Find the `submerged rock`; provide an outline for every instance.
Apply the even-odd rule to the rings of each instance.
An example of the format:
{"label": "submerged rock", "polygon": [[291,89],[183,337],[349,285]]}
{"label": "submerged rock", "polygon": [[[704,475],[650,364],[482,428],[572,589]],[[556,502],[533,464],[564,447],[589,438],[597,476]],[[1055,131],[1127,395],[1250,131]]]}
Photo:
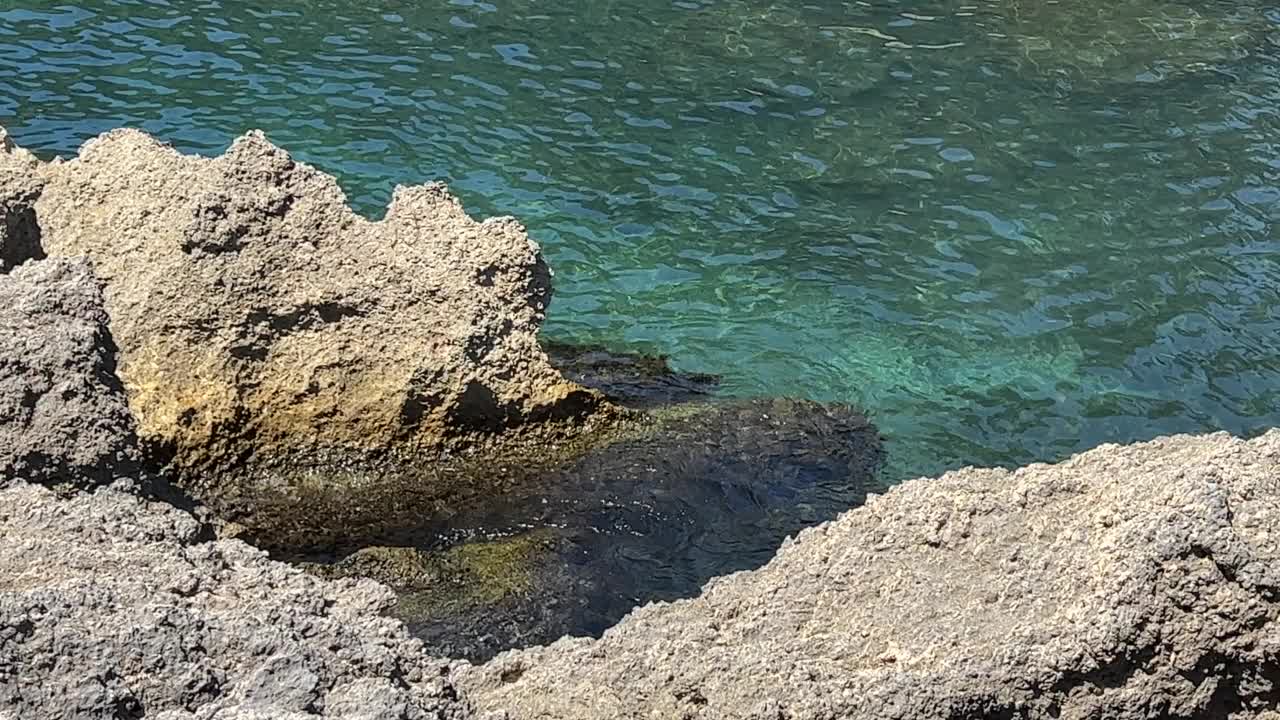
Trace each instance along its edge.
{"label": "submerged rock", "polygon": [[45,186],[36,203],[44,249],[52,256],[89,256],[104,284],[112,331],[121,349],[120,371],[143,439],[172,449],[181,467],[205,467],[238,462],[249,456],[304,455],[320,449],[434,451],[466,446],[516,427],[587,417],[604,405],[600,395],[564,379],[550,364],[535,337],[550,297],[550,274],[537,247],[513,218],[473,221],[441,184],[397,188],[385,219],[374,223],[354,214],[334,178],[295,160],[255,131],[237,140],[223,156],[211,159],[181,154],[138,131],[118,129],[85,144],[78,158],[42,167]]}
{"label": "submerged rock", "polygon": [[[647,415],[608,441],[568,459],[554,455],[511,462],[420,463],[353,473],[340,481],[297,475],[275,495],[261,494],[250,504],[256,511],[243,519],[243,536],[283,560],[336,563],[322,572],[371,577],[394,587],[401,597],[395,612],[435,653],[479,661],[507,648],[550,642],[565,634],[599,634],[643,601],[693,596],[713,576],[767,563],[783,538],[859,503],[871,488],[883,458],[882,438],[866,417],[849,407],[783,399],[756,399],[678,405]],[[448,502],[441,502],[429,489],[455,486]]]}
{"label": "submerged rock", "polygon": [[0,126],[0,273],[6,272],[29,259],[41,259],[44,255],[40,242],[40,233],[33,205],[43,186],[37,159],[29,152],[15,146],[5,130]]}
{"label": "submerged rock", "polygon": [[1280,430],[1249,442],[1221,435],[1167,438],[1127,447],[1103,446],[1057,465],[1034,465],[1016,471],[968,469],[906,483],[831,522],[803,532],[762,569],[716,579],[696,599],[644,607],[596,640],[564,639],[544,648],[506,653],[482,667],[462,667],[456,677],[480,710],[511,718],[751,718],[756,720],[1006,718],[1258,718],[1280,705],[1280,547],[1273,531],[1280,519]]}
{"label": "submerged rock", "polygon": [[556,369],[562,372],[567,379],[602,393],[611,401],[630,408],[641,409],[653,409],[678,403],[706,399],[714,394],[720,382],[719,376],[703,373],[685,373],[676,371],[669,365],[665,356],[620,352],[597,346],[544,341],[544,347]]}
{"label": "submerged rock", "polygon": [[135,429],[122,386],[115,374],[115,351],[99,286],[88,264],[81,260],[45,260],[28,263],[0,277],[0,485],[7,478],[21,478],[34,482],[88,486],[137,472],[140,460]]}

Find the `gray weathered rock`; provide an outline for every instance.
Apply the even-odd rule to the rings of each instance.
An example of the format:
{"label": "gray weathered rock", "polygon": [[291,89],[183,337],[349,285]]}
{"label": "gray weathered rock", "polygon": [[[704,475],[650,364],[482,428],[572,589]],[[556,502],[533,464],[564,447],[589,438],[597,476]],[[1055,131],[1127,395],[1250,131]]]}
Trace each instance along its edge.
{"label": "gray weathered rock", "polygon": [[121,383],[115,375],[115,351],[99,286],[86,261],[61,259],[30,262],[0,277],[0,483],[16,476],[37,482],[88,485],[136,472],[139,460],[135,430]]}
{"label": "gray weathered rock", "polygon": [[603,402],[599,394],[567,381],[550,364],[535,338],[550,296],[550,274],[537,247],[513,218],[473,221],[441,184],[397,189],[384,221],[371,222],[354,214],[334,178],[296,161],[256,132],[239,138],[221,158],[187,157],[137,131],[117,129],[85,144],[78,159],[44,166],[45,187],[36,204],[44,248],[51,256],[88,255],[106,286],[106,301],[121,354],[120,368],[143,439],[175,447],[179,463],[189,467],[240,459],[255,451],[268,458],[315,450],[439,449],[474,443],[518,426],[587,415]]}
{"label": "gray weathered rock", "polygon": [[40,174],[38,161],[31,153],[15,146],[4,129],[0,126],[0,273],[7,272],[14,267],[29,259],[41,259],[44,255],[40,242],[40,233],[33,205],[43,185],[43,179]]}
{"label": "gray weathered rock", "polygon": [[428,658],[399,622],[381,616],[393,599],[390,591],[369,581],[319,581],[238,541],[201,541],[201,527],[191,516],[166,504],[141,499],[126,482],[61,499],[48,489],[18,481],[0,491],[0,655],[0,717],[27,720],[78,720],[156,717],[170,720],[328,717],[461,720],[469,715],[445,676],[446,662]]}
{"label": "gray weathered rock", "polygon": [[1280,430],[1248,442],[1223,435],[1166,438],[1128,447],[1104,446],[1055,466],[1035,465],[1015,471],[967,469],[905,484],[836,520],[803,532],[762,569],[713,580],[698,599],[644,607],[596,641],[566,638],[546,648],[507,653],[479,668],[464,666],[455,674],[470,699],[493,718],[750,718],[754,720],[1005,718],[1257,718],[1275,709],[1280,699],[1280,534]]}

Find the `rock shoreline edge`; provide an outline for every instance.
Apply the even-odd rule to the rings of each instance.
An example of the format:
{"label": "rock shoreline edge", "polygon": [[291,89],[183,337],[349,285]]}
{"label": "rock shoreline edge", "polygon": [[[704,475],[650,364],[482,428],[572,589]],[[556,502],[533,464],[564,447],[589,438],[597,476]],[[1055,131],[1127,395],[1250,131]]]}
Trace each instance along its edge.
{"label": "rock shoreline edge", "polygon": [[[0,574],[0,718],[141,718],[223,720],[320,717],[441,719],[740,718],[755,720],[1029,718],[1215,718],[1276,720],[1280,691],[1280,429],[1248,441],[1223,434],[1164,438],[1125,447],[1105,445],[1060,463],[1008,471],[971,468],[905,483],[832,521],[799,533],[765,567],[712,580],[698,598],[641,607],[598,640],[565,638],[546,647],[509,652],[480,667],[429,657],[400,623],[382,616],[392,594],[369,580],[318,580],[236,540],[215,540],[192,514],[147,495],[137,467],[138,431],[113,371],[116,330],[108,285],[105,313],[87,264],[54,256],[0,275],[0,422]],[[10,192],[10,161],[32,166],[7,140],[0,148],[1,251],[27,226],[31,195]]]}

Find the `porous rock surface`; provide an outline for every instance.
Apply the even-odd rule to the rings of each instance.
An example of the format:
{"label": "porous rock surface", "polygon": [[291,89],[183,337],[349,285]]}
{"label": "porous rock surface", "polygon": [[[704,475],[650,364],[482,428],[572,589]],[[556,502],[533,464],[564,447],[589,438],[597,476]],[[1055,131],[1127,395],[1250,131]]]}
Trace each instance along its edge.
{"label": "porous rock surface", "polygon": [[34,482],[88,486],[136,472],[140,461],[134,425],[120,381],[115,374],[115,355],[99,285],[85,261],[60,259],[29,262],[0,277],[0,485],[7,478],[19,477]]}
{"label": "porous rock surface", "polygon": [[38,226],[33,205],[43,185],[43,179],[40,174],[38,160],[29,152],[15,146],[4,128],[0,126],[0,273],[6,272],[25,261],[43,257]]}
{"label": "porous rock surface", "polygon": [[1247,442],[1224,435],[1166,438],[1127,447],[1103,446],[1054,466],[1034,465],[1015,471],[967,469],[904,484],[829,523],[804,531],[762,569],[713,580],[698,599],[644,606],[596,641],[565,638],[545,648],[509,652],[478,668],[463,666],[455,675],[477,708],[490,718],[750,718],[754,720],[1029,718],[1270,718],[1280,698],[1280,599],[1280,430]]}
{"label": "porous rock surface", "polygon": [[61,499],[47,488],[17,481],[0,491],[0,646],[0,719],[67,720],[154,718],[165,720],[317,717],[460,720],[468,715],[445,676],[446,662],[429,658],[399,622],[381,615],[393,600],[389,590],[370,581],[321,581],[237,541],[202,541],[200,526],[192,516],[169,505],[140,498],[126,481]]}
{"label": "porous rock surface", "polygon": [[43,166],[44,189],[35,204],[44,249],[50,256],[88,256],[105,285],[112,330],[121,350],[120,370],[143,438],[174,448],[179,464],[192,466],[243,459],[250,452],[271,456],[314,450],[445,449],[501,433],[511,427],[591,413],[601,396],[566,380],[550,365],[535,336],[550,298],[550,274],[537,247],[513,218],[473,221],[441,184],[397,188],[384,220],[373,222],[354,214],[334,178],[295,160],[256,131],[236,140],[225,154],[214,159],[183,155],[137,130],[115,130],[85,144],[77,158]]}

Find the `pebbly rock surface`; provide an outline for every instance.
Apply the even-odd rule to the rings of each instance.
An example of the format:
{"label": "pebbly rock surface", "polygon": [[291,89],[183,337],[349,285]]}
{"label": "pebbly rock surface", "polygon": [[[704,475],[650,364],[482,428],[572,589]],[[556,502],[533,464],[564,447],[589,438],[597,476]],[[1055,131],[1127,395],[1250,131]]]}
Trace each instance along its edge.
{"label": "pebbly rock surface", "polygon": [[470,715],[446,677],[447,662],[429,658],[399,622],[381,615],[394,600],[389,590],[370,581],[321,581],[237,541],[208,541],[194,517],[169,505],[140,498],[128,481],[61,499],[46,488],[17,481],[0,491],[0,642],[0,718],[18,720],[80,720],[132,718],[241,720],[307,717],[463,720]]}
{"label": "pebbly rock surface", "polygon": [[4,128],[0,126],[0,273],[7,272],[14,267],[29,259],[43,258],[38,225],[33,205],[43,186],[37,159],[29,152],[15,146]]}
{"label": "pebbly rock surface", "polygon": [[45,260],[25,263],[8,274],[0,274],[0,486],[8,478],[21,478],[34,482],[88,486],[137,472],[140,460],[134,426],[122,386],[115,374],[115,351],[98,282],[84,260]]}
{"label": "pebbly rock surface", "polygon": [[384,220],[373,222],[354,214],[334,178],[290,157],[257,132],[242,137],[217,159],[183,155],[137,130],[115,130],[85,144],[77,158],[42,166],[43,190],[35,204],[44,250],[51,256],[88,256],[103,281],[112,330],[121,350],[120,369],[143,440],[174,450],[179,465],[197,467],[318,450],[450,449],[500,435],[508,429],[592,415],[604,400],[554,370],[535,337],[550,298],[550,274],[537,246],[511,217],[474,221],[442,184],[397,188]]}
{"label": "pebbly rock surface", "polygon": [[1126,447],[1103,446],[1056,465],[1034,465],[1015,471],[967,469],[906,483],[831,522],[802,532],[762,569],[714,579],[697,599],[644,606],[599,639],[563,639],[545,648],[509,652],[480,667],[461,666],[455,676],[484,717],[521,719],[654,718],[749,718],[753,720],[1028,718],[1116,718],[1270,718],[1280,699],[1280,430],[1249,442],[1226,435],[1170,437]]}

